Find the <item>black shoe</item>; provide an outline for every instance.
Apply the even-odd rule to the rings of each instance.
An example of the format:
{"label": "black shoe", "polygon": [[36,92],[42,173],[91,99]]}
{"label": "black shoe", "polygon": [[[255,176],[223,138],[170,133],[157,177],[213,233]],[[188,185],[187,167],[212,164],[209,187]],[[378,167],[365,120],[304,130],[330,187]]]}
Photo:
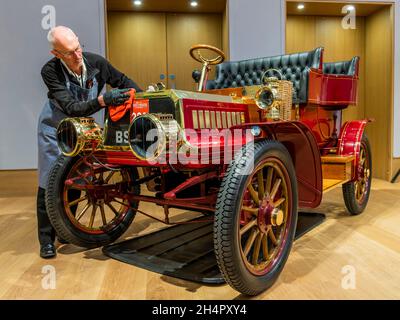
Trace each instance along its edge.
{"label": "black shoe", "polygon": [[66,240],[62,238],[58,237],[57,236],[57,241],[61,244],[68,244],[70,243]]}
{"label": "black shoe", "polygon": [[51,258],[56,256],[56,249],[54,245],[55,244],[50,243],[49,244],[43,245],[41,246],[40,251],[40,257],[47,259],[47,258]]}

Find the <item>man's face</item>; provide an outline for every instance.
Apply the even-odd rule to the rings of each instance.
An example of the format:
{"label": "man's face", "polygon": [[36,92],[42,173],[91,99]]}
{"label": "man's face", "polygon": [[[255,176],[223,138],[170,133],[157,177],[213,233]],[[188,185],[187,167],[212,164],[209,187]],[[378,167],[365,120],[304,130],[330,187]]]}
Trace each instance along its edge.
{"label": "man's face", "polygon": [[80,45],[78,37],[74,37],[73,39],[66,39],[65,41],[59,42],[54,46],[52,53],[58,58],[63,60],[70,69],[75,70],[80,68],[82,64],[82,49]]}

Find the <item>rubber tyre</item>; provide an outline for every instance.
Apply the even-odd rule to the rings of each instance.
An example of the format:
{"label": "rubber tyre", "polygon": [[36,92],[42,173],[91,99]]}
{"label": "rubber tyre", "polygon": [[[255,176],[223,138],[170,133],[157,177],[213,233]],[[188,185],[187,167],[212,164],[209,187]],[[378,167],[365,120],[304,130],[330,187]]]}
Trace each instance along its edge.
{"label": "rubber tyre", "polygon": [[[67,157],[62,155],[58,158],[50,172],[46,190],[46,205],[47,213],[57,235],[72,244],[82,247],[89,248],[93,248],[110,244],[120,237],[128,228],[131,224],[136,214],[136,210],[129,209],[125,216],[115,227],[100,234],[91,234],[77,228],[69,219],[65,211],[63,201],[63,187],[67,176],[74,165],[82,157]],[[132,179],[136,179],[137,173],[136,168],[132,168],[130,174]],[[140,194],[140,186],[135,186],[134,193]],[[138,208],[138,202],[130,203],[133,208]]]}
{"label": "rubber tyre", "polygon": [[366,194],[362,202],[360,204],[357,200],[355,194],[356,194],[355,185],[353,181],[348,182],[342,185],[342,189],[344,201],[347,209],[351,215],[359,215],[364,211],[369,200],[371,184],[372,180],[372,162],[371,149],[368,137],[364,132],[361,141],[361,145],[363,145],[365,149],[366,153],[366,160],[369,164],[369,168],[370,172],[369,181]]}
{"label": "rubber tyre", "polygon": [[[214,227],[214,248],[219,268],[226,281],[231,287],[245,295],[256,295],[271,287],[277,279],[283,268],[286,262],[290,252],[295,234],[297,223],[297,209],[298,205],[297,184],[295,170],[290,156],[286,148],[280,143],[276,141],[263,141],[254,143],[254,151],[245,145],[228,167],[221,185],[217,200]],[[246,187],[248,175],[243,173],[251,174],[251,168],[256,168],[258,163],[269,157],[279,159],[283,164],[287,172],[289,179],[287,183],[291,188],[292,199],[291,200],[291,213],[292,215],[286,242],[279,260],[269,272],[261,276],[257,276],[251,273],[246,267],[241,255],[238,231],[241,197]],[[251,165],[254,158],[254,167]]]}

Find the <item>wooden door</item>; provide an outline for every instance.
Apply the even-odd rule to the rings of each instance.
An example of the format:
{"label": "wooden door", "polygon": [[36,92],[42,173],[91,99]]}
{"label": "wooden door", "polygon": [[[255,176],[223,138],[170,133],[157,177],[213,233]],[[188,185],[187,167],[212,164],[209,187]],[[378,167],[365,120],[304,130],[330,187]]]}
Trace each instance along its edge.
{"label": "wooden door", "polygon": [[[175,86],[177,89],[190,90],[196,90],[196,85],[192,77],[192,71],[195,69],[201,70],[201,64],[190,57],[189,52],[190,47],[195,44],[208,44],[216,47],[222,49],[222,14],[184,14],[167,14],[167,57],[168,71],[169,79],[173,74],[175,77],[175,81],[168,80],[168,85],[170,88]],[[214,78],[214,66],[210,74],[210,78]]]}
{"label": "wooden door", "polygon": [[112,64],[118,69],[136,82],[141,88],[145,90],[149,84],[159,82],[161,74],[165,75],[167,73],[166,44],[166,25],[164,13],[148,13],[126,12],[108,12],[108,39],[109,59]]}

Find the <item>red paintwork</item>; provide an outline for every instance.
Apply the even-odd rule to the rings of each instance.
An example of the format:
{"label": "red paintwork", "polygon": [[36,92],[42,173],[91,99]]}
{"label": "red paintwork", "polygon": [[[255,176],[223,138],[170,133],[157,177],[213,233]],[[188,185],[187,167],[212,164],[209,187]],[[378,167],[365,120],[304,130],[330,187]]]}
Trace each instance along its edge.
{"label": "red paintwork", "polygon": [[336,108],[344,108],[351,104],[357,104],[357,92],[358,76],[339,75],[329,74],[325,74],[321,71],[316,69],[311,69],[309,76],[309,91],[308,102],[314,104]]}
{"label": "red paintwork", "polygon": [[322,108],[321,106],[315,105],[310,104],[305,107],[300,107],[300,118],[301,122],[305,124],[312,132],[317,142],[320,149],[327,148],[329,149],[331,141],[334,136],[338,137],[341,127],[341,121],[342,115],[340,110],[333,110]]}
{"label": "red paintwork", "polygon": [[300,207],[316,207],[320,204],[322,197],[322,174],[320,153],[314,136],[310,129],[303,123],[296,121],[278,121],[268,123],[264,122],[244,125],[243,127],[251,127],[255,125],[259,126],[263,129],[265,133],[263,137],[267,137],[281,142],[287,149],[291,156],[295,168],[298,185],[298,199]]}
{"label": "red paintwork", "polygon": [[[342,128],[339,141],[338,148],[338,154],[340,155],[347,156],[356,155],[355,165],[359,164],[359,158],[361,142],[362,137],[366,124],[372,120],[357,120],[355,121],[350,121],[345,123]],[[354,180],[358,177],[356,175],[359,170],[353,170],[353,175],[352,179]]]}
{"label": "red paintwork", "polygon": [[168,200],[173,200],[177,198],[176,193],[180,192],[190,187],[195,185],[206,181],[206,180],[218,178],[218,174],[215,172],[211,172],[209,173],[208,173],[190,178],[186,181],[174,189],[164,194],[164,198]]}

